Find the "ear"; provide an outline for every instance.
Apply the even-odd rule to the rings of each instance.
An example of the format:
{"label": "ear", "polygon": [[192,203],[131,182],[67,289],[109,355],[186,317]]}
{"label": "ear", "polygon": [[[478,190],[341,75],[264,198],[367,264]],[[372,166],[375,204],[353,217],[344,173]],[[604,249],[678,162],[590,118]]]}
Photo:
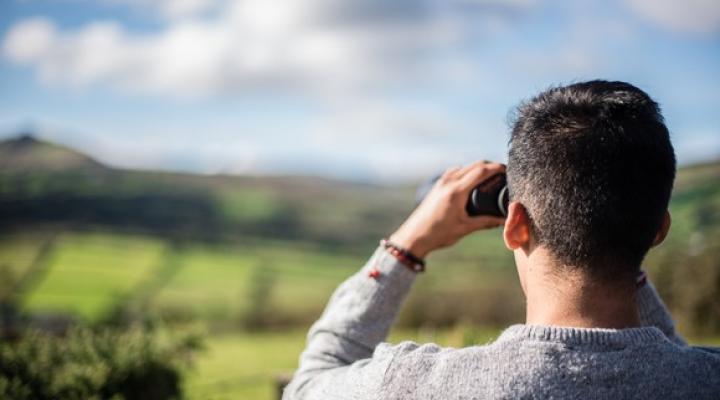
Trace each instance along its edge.
{"label": "ear", "polygon": [[506,247],[510,250],[514,250],[529,244],[531,231],[530,220],[524,206],[518,202],[511,202],[508,207],[508,212],[504,227],[503,237]]}
{"label": "ear", "polygon": [[669,211],[666,210],[662,220],[661,225],[652,243],[652,247],[656,246],[663,242],[667,235],[670,229],[671,225],[671,217]]}

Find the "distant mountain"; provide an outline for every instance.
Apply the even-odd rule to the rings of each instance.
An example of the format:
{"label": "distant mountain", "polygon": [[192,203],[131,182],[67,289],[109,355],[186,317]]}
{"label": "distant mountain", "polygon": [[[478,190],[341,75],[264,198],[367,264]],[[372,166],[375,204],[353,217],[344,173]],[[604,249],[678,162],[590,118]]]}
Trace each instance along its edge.
{"label": "distant mountain", "polygon": [[131,170],[107,167],[90,157],[72,149],[37,139],[33,135],[25,134],[0,142],[0,231],[37,230],[45,226],[55,229],[93,229],[141,232],[174,238],[212,240],[253,236],[300,240],[334,246],[342,244],[357,246],[360,242],[372,247],[378,238],[388,234],[412,209],[414,187],[409,185],[393,186],[361,184],[310,176],[262,176],[204,175],[143,170]]}
{"label": "distant mountain", "polygon": [[107,169],[104,165],[90,157],[74,150],[63,146],[37,139],[32,133],[24,133],[14,138],[0,141],[0,169],[4,171],[13,170],[35,171],[40,170],[56,171],[65,170],[86,170]]}

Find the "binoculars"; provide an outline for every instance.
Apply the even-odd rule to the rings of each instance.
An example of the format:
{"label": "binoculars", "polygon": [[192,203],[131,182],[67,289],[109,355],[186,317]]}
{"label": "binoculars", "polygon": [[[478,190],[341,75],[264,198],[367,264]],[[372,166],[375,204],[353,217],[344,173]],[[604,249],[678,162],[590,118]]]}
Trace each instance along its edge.
{"label": "binoculars", "polygon": [[[465,207],[468,215],[473,216],[485,215],[503,217],[507,216],[507,209],[509,201],[509,195],[507,187],[506,174],[497,174],[488,178],[480,183],[471,191]],[[419,187],[416,193],[416,203],[419,204],[426,196],[440,177],[440,174],[425,183]]]}

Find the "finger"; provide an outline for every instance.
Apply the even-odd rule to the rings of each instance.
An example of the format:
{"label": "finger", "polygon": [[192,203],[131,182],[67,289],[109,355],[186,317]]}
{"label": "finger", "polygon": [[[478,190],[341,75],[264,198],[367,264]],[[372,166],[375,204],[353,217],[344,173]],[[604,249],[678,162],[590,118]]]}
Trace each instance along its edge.
{"label": "finger", "polygon": [[486,160],[480,160],[470,164],[463,168],[461,172],[460,172],[463,176],[469,173],[478,168],[485,166],[491,166],[495,167],[499,166],[504,174],[506,168],[504,164],[494,162]]}
{"label": "finger", "polygon": [[502,164],[494,163],[484,163],[480,164],[477,164],[474,168],[469,171],[459,180],[458,184],[461,190],[470,190],[486,179],[497,174],[505,172],[505,168]]}
{"label": "finger", "polygon": [[458,170],[457,176],[459,179],[466,175],[475,169],[480,168],[484,165],[488,163],[488,162],[484,160],[480,160],[472,163],[465,166],[459,171]]}
{"label": "finger", "polygon": [[438,180],[440,182],[448,182],[454,180],[458,173],[462,168],[459,166],[455,166],[447,169],[444,172]]}

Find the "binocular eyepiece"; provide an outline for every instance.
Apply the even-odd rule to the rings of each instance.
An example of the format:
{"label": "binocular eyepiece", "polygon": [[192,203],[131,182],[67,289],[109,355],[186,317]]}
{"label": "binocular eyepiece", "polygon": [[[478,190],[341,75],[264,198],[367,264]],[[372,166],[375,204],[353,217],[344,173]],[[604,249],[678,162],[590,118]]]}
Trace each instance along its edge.
{"label": "binocular eyepiece", "polygon": [[[465,208],[469,216],[474,216],[483,215],[503,217],[507,216],[507,209],[509,201],[509,195],[507,187],[506,174],[496,174],[485,180],[479,184],[471,191]],[[436,176],[419,187],[416,193],[416,201],[418,205],[424,199],[440,176]]]}

